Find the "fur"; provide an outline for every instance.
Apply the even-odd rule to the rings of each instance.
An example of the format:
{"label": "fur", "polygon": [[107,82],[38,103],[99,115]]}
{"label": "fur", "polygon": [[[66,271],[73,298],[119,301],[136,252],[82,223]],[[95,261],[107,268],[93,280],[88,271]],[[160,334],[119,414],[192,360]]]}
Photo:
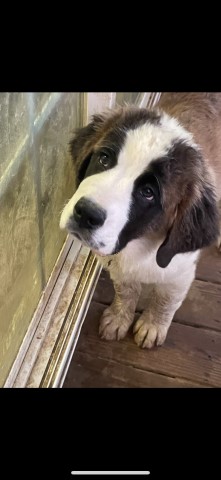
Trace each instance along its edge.
{"label": "fur", "polygon": [[157,108],[153,110],[125,107],[99,115],[95,115],[87,126],[77,131],[70,145],[76,173],[76,191],[63,210],[60,221],[61,228],[66,228],[92,249],[109,272],[114,284],[116,294],[113,304],[105,310],[100,323],[100,335],[107,340],[124,338],[134,319],[134,315],[142,284],[151,284],[149,305],[134,326],[135,342],[146,349],[163,343],[174,315],[186,296],[195,275],[196,265],[201,249],[217,241],[219,233],[219,216],[217,203],[221,196],[221,139],[218,133],[221,126],[221,94],[165,94],[161,95]]}

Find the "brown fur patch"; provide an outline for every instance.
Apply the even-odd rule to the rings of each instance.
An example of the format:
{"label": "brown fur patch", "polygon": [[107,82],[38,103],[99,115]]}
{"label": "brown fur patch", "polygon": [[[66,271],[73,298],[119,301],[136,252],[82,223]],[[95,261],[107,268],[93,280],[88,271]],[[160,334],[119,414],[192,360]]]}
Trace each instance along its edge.
{"label": "brown fur patch", "polygon": [[191,93],[187,93],[162,93],[157,106],[164,111],[178,120],[182,126],[192,133],[195,142],[199,145],[202,150],[202,153],[208,166],[210,166],[214,174],[214,179],[216,186],[217,199],[221,198],[221,111],[221,92],[195,92]]}

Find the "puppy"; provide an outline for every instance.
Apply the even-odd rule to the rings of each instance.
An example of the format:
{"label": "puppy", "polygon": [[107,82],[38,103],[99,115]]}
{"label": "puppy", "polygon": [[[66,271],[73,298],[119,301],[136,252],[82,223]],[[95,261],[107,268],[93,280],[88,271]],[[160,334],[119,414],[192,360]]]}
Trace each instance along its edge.
{"label": "puppy", "polygon": [[163,93],[156,108],[152,110],[126,107],[93,116],[92,121],[85,127],[78,130],[70,145],[76,171],[76,191],[63,210],[60,221],[60,227],[66,229],[93,250],[109,273],[115,287],[115,297],[112,305],[105,310],[100,323],[100,334],[105,340],[123,339],[134,319],[134,315],[142,284],[150,284],[149,304],[134,326],[134,339],[138,346],[149,348],[163,344],[173,317],[185,298],[195,275],[196,264],[201,250],[215,242],[219,234],[219,216],[217,203],[221,196],[221,93]]}

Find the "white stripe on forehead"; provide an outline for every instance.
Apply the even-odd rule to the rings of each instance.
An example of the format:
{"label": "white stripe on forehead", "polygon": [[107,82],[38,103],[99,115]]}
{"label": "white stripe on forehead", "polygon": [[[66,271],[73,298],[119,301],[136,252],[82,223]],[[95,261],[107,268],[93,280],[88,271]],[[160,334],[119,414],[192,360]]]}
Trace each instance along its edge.
{"label": "white stripe on forehead", "polygon": [[173,142],[179,140],[183,140],[187,143],[192,146],[194,145],[192,135],[181,127],[176,120],[163,113],[159,124],[152,124],[148,122],[134,130],[130,130],[127,132],[126,139],[118,158],[118,164],[127,176],[135,179],[146,167],[147,169],[149,163],[153,160],[164,156],[172,146]]}

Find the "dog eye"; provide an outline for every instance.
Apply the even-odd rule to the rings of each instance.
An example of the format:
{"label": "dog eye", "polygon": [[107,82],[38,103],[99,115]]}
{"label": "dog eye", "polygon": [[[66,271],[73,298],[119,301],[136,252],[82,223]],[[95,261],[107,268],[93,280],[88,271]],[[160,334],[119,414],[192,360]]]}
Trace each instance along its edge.
{"label": "dog eye", "polygon": [[141,190],[140,192],[142,196],[146,198],[148,201],[149,199],[149,201],[154,199],[154,193],[152,189],[148,186],[144,186]]}
{"label": "dog eye", "polygon": [[110,157],[108,156],[109,155],[103,152],[102,151],[99,155],[99,162],[103,167],[107,168],[109,164],[110,160]]}

